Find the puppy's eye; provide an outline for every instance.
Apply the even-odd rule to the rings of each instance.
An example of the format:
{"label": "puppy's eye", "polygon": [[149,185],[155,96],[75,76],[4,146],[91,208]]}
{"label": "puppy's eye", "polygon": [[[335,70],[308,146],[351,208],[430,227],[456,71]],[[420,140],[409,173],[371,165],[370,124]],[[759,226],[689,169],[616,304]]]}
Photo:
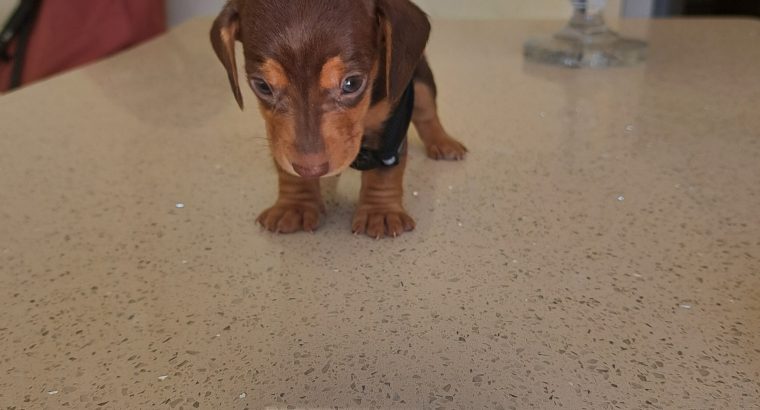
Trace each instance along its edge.
{"label": "puppy's eye", "polygon": [[364,78],[358,75],[354,75],[348,77],[343,80],[342,84],[341,89],[344,95],[350,94],[354,94],[360,91],[364,84]]}
{"label": "puppy's eye", "polygon": [[273,91],[269,84],[265,80],[258,78],[252,78],[251,81],[251,85],[254,90],[259,94],[267,97],[273,95]]}

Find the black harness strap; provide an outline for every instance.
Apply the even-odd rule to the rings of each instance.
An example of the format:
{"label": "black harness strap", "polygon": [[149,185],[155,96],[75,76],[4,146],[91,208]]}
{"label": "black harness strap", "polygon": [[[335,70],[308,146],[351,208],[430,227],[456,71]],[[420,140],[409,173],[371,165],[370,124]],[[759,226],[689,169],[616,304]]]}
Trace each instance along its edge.
{"label": "black harness strap", "polygon": [[[17,88],[21,83],[27,48],[32,31],[42,0],[21,0],[18,6],[0,31],[0,62],[6,63],[12,61],[12,68],[10,82],[10,89]],[[9,50],[12,40],[16,40],[15,55],[11,56]]]}
{"label": "black harness strap", "polygon": [[356,159],[350,167],[361,171],[365,171],[380,168],[388,168],[396,166],[400,163],[400,155],[405,144],[408,130],[411,122],[415,98],[413,80],[408,86],[392,114],[385,124],[384,130],[380,140],[382,145],[375,150],[362,146],[362,147]]}

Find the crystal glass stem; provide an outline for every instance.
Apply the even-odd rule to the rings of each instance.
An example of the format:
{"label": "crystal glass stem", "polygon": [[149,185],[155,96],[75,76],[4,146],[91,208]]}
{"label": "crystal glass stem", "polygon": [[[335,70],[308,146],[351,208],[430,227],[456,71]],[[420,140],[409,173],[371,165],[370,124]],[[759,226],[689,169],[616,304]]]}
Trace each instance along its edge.
{"label": "crystal glass stem", "polygon": [[608,28],[604,20],[604,8],[607,0],[570,0],[573,7],[573,15],[567,25],[558,33],[552,37],[531,39],[525,43],[524,51],[526,58],[530,61],[576,68],[585,67],[600,68],[618,66],[630,66],[645,60],[647,47],[645,43],[638,40],[623,38]]}

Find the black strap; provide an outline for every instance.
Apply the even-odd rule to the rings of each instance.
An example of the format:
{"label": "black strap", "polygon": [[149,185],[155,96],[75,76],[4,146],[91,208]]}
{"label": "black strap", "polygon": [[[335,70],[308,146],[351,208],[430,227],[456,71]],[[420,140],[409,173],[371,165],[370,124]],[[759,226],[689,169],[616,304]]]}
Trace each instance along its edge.
{"label": "black strap", "polygon": [[[11,89],[20,86],[28,43],[42,0],[21,0],[18,6],[0,31],[0,63],[12,62],[12,66],[10,86]],[[16,39],[15,55],[11,56],[9,53],[10,44]]]}
{"label": "black strap", "polygon": [[398,103],[390,118],[386,121],[383,133],[381,137],[381,146],[375,150],[363,146],[351,167],[358,170],[363,171],[371,170],[379,168],[388,168],[396,166],[400,163],[401,155],[407,135],[408,130],[411,122],[415,98],[413,80],[408,86]]}

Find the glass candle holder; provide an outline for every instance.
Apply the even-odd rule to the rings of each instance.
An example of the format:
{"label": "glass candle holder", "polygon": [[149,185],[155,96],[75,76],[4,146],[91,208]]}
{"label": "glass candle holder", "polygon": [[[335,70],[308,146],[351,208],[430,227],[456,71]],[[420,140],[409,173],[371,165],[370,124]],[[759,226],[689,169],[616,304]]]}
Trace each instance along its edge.
{"label": "glass candle holder", "polygon": [[605,22],[603,17],[606,0],[570,0],[573,7],[573,15],[570,21],[562,30],[551,37],[529,39],[524,46],[524,54],[529,61],[575,68],[589,67],[599,68],[634,65],[646,60],[647,44],[640,40],[625,38],[609,29]]}

